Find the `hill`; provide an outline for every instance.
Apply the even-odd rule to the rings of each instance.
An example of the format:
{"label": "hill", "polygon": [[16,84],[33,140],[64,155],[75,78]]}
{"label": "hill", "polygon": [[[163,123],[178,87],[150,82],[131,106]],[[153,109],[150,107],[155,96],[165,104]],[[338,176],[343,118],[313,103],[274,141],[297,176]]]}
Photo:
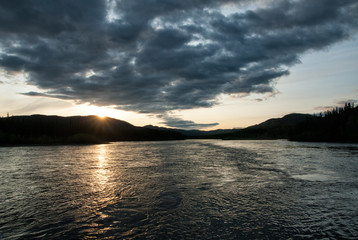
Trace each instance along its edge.
{"label": "hill", "polygon": [[227,139],[288,139],[294,141],[335,142],[358,142],[358,107],[354,107],[354,104],[346,103],[344,107],[340,108],[336,108],[331,111],[327,111],[318,115],[300,114],[295,113],[287,115],[281,118],[270,119],[260,124],[248,127],[239,131],[232,133],[218,135],[216,138]]}
{"label": "hill", "polygon": [[175,140],[184,139],[183,135],[177,132],[163,129],[150,129],[142,127],[137,127],[123,121],[111,118],[100,118],[96,116],[80,116],[66,117],[38,115],[18,116],[0,118],[0,145],[23,144],[77,144],[100,143],[114,141],[133,141],[156,140]]}
{"label": "hill", "polygon": [[307,114],[303,114],[293,113],[285,116],[281,118],[276,118],[270,119],[262,123],[242,129],[232,133],[217,135],[223,139],[288,139],[291,135],[295,129],[297,125],[313,117],[312,115]]}
{"label": "hill", "polygon": [[102,118],[95,116],[80,116],[66,117],[37,115],[25,116],[17,116],[0,118],[0,145],[31,144],[78,144],[101,143],[115,141],[141,141],[164,140],[199,139],[287,139],[295,141],[351,142],[358,142],[358,108],[352,104],[348,103],[343,107],[334,109],[318,115],[302,114],[295,113],[287,115],[281,118],[276,118],[270,119],[262,123],[242,129],[222,129],[209,131],[173,129],[153,126],[137,127],[127,122],[111,118]]}

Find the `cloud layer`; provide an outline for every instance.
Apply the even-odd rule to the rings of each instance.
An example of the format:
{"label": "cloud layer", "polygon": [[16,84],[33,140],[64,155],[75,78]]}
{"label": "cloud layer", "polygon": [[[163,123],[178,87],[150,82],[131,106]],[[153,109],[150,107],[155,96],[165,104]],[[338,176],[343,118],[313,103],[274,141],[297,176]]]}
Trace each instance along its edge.
{"label": "cloud layer", "polygon": [[[116,106],[120,109],[165,116],[174,110],[210,107],[218,103],[218,95],[225,94],[271,93],[275,91],[274,84],[277,79],[288,74],[290,66],[299,63],[299,58],[304,52],[322,49],[357,33],[358,3],[354,0],[303,0],[257,1],[257,6],[249,10],[246,4],[250,1],[210,0],[117,0],[64,0],[58,1],[36,0],[0,1],[0,67],[10,72],[22,72],[26,74],[28,83],[35,85],[43,91],[39,93],[26,93],[32,96],[46,96],[64,99],[71,99],[100,106]],[[175,117],[164,119],[168,125],[175,126]],[[222,10],[224,8],[237,10],[230,14]],[[188,120],[189,125],[195,124]]]}

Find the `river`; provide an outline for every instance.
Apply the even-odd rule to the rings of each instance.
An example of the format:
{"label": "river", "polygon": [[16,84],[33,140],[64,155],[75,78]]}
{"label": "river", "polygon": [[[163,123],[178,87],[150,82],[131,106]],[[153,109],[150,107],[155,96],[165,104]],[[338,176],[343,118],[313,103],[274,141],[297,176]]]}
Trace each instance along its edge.
{"label": "river", "polygon": [[290,142],[284,140],[262,141],[186,140],[182,141],[150,142],[119,142],[101,145],[75,146],[29,146],[0,148],[0,239],[209,239],[358,239],[358,144],[308,143]]}

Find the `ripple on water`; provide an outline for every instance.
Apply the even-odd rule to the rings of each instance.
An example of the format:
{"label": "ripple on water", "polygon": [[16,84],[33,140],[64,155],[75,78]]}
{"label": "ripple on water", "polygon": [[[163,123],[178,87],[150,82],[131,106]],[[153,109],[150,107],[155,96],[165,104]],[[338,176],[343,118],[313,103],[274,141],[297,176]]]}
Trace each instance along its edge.
{"label": "ripple on water", "polygon": [[358,235],[358,159],[356,146],[295,143],[284,141],[199,141],[150,142],[128,142],[89,146],[64,146],[0,148],[0,239],[30,239],[35,238],[58,239],[62,238],[73,239],[105,238],[112,239],[257,239],[288,239],[311,238],[356,239]]}

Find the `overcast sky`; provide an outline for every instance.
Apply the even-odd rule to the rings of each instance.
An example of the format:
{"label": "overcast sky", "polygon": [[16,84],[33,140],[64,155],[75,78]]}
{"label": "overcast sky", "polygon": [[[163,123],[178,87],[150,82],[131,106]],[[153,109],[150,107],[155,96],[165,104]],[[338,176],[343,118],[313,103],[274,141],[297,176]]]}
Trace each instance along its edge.
{"label": "overcast sky", "polygon": [[272,1],[180,0],[67,0],[52,1],[41,0],[0,1],[0,107],[3,117],[7,112],[18,115],[35,113],[65,115],[107,114],[140,125],[151,124],[172,127],[204,129],[242,127],[257,123],[271,117],[277,117],[290,112],[317,112],[345,101],[356,101],[358,97],[358,43],[357,39],[358,21],[358,2],[354,0],[281,0]]}

